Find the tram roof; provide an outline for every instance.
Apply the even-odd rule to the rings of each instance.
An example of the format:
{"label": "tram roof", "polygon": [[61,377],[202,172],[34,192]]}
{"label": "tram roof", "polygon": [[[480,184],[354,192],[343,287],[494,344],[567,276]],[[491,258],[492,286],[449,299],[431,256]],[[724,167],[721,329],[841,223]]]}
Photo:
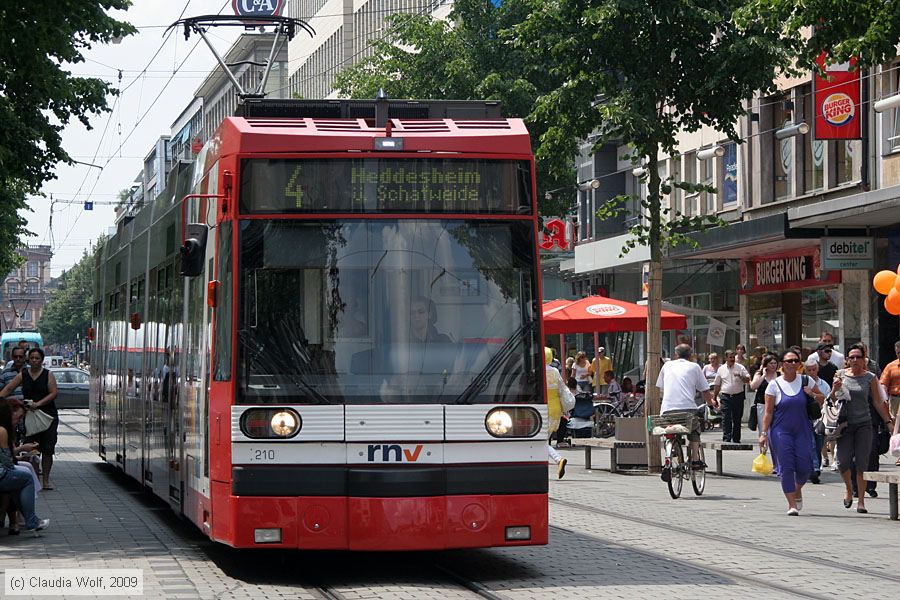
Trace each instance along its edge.
{"label": "tram roof", "polygon": [[500,117],[499,103],[488,101],[429,101],[399,100],[381,101],[335,100],[310,101],[300,100],[262,100],[239,105],[236,116],[226,118],[222,124],[220,154],[239,153],[373,151],[373,139],[385,137],[385,127],[376,125],[377,121],[390,122],[391,137],[404,138],[403,152],[481,152],[491,154],[531,154],[530,140],[524,122],[520,119]]}

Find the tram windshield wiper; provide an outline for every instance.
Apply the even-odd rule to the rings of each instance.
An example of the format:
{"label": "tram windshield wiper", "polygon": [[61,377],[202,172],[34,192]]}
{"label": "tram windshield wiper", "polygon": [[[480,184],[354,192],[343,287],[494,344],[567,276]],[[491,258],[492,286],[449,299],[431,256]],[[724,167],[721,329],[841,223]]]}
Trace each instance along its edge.
{"label": "tram windshield wiper", "polygon": [[537,320],[532,320],[520,326],[488,361],[484,368],[476,375],[470,383],[454,401],[455,404],[471,404],[473,399],[482,391],[493,378],[497,371],[506,364],[506,360],[519,345],[526,333],[530,332],[536,325]]}

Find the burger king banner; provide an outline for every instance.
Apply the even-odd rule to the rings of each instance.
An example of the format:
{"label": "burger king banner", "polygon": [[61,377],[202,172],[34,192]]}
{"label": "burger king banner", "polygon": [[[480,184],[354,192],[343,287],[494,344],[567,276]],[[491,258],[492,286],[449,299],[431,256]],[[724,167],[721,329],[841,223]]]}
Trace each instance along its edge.
{"label": "burger king banner", "polygon": [[[856,62],[853,58],[849,63],[830,65],[826,70],[827,78],[820,77],[818,73],[814,73],[814,81],[815,139],[860,139],[861,135],[860,77],[859,71],[855,66]],[[816,60],[820,67],[825,67],[825,53]]]}

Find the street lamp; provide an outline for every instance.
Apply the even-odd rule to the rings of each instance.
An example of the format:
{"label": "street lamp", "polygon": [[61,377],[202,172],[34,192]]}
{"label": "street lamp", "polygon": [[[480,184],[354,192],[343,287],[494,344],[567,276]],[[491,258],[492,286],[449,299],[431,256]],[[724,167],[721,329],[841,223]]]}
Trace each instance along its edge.
{"label": "street lamp", "polygon": [[900,93],[880,100],[874,103],[873,108],[876,112],[880,113],[900,106]]}
{"label": "street lamp", "polygon": [[801,122],[799,123],[788,123],[783,127],[775,132],[775,137],[780,140],[799,135],[806,135],[810,129],[809,125],[805,122]]}
{"label": "street lamp", "polygon": [[712,147],[701,150],[697,152],[697,158],[704,161],[717,157],[722,157],[725,153],[725,149],[722,145],[717,145]]}
{"label": "street lamp", "polygon": [[639,178],[644,176],[647,172],[645,167],[641,166],[640,166],[633,169],[632,173],[634,176]]}
{"label": "street lamp", "polygon": [[589,191],[598,189],[600,186],[600,180],[595,178],[587,181],[581,182],[577,184],[577,189],[580,191]]}

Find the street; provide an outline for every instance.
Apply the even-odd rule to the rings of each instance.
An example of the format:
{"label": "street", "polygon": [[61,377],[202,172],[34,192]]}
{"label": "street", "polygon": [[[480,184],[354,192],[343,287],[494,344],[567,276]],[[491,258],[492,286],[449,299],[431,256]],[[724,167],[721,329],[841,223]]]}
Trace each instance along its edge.
{"label": "street", "polygon": [[[55,473],[56,490],[39,493],[38,513],[51,519],[51,527],[39,538],[1,536],[0,555],[4,567],[103,569],[142,568],[145,597],[186,598],[500,598],[750,598],[767,597],[846,598],[866,589],[866,598],[895,598],[900,578],[894,553],[900,524],[889,520],[886,493],[868,502],[869,515],[843,510],[837,473],[825,472],[822,485],[805,487],[805,508],[800,518],[788,518],[777,479],[749,475],[753,452],[726,454],[725,477],[708,476],[706,496],[694,497],[688,489],[680,500],[672,501],[659,478],[645,475],[612,475],[603,470],[584,471],[582,450],[561,450],[570,461],[566,477],[560,482],[549,468],[551,543],[545,547],[403,554],[308,553],[292,551],[236,551],[205,539],[200,532],[93,455],[88,448],[86,411],[63,411]],[[607,453],[594,451],[594,465],[603,469]],[[893,469],[884,459],[882,469]]]}

